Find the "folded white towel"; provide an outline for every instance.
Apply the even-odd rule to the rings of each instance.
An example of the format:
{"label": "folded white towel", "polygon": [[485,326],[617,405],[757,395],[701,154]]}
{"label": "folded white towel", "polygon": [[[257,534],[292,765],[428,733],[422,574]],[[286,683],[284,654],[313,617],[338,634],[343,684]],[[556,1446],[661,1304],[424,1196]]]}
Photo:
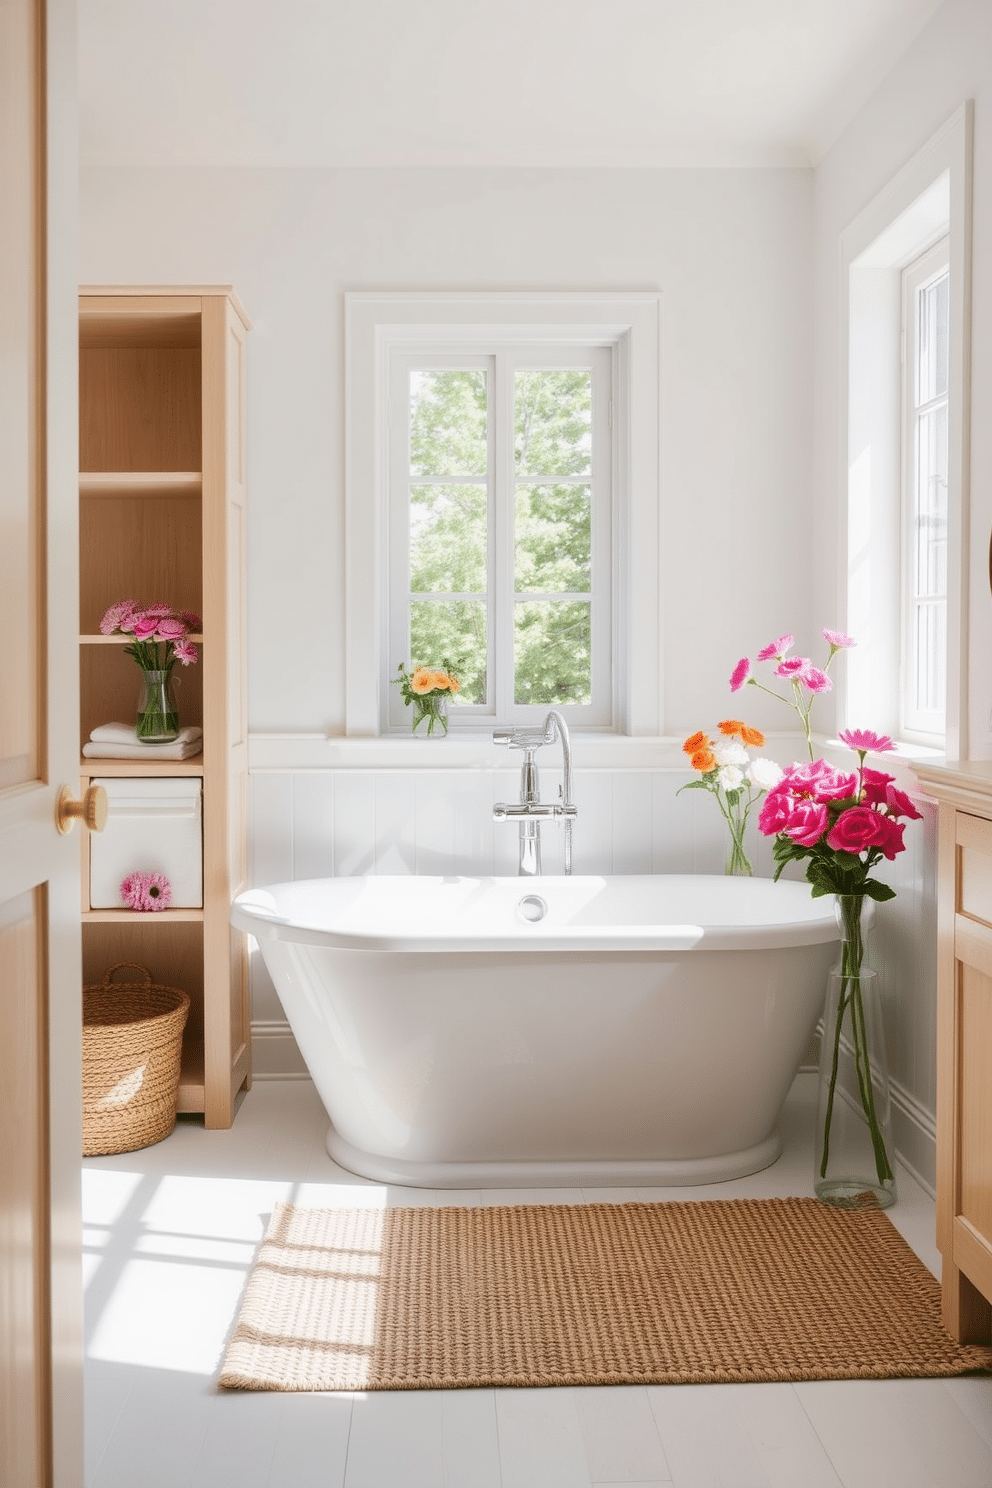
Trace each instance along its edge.
{"label": "folded white towel", "polygon": [[[138,738],[135,726],[119,722],[113,722],[95,727],[91,732],[90,738],[94,743],[128,745],[145,747]],[[171,742],[186,744],[202,739],[202,729],[198,726],[186,726],[180,730],[176,740]]]}
{"label": "folded white towel", "polygon": [[152,744],[120,744],[89,741],[83,745],[82,753],[87,758],[124,759],[159,759],[182,760],[199,755],[202,751],[202,738],[183,742],[179,739],[168,743]]}

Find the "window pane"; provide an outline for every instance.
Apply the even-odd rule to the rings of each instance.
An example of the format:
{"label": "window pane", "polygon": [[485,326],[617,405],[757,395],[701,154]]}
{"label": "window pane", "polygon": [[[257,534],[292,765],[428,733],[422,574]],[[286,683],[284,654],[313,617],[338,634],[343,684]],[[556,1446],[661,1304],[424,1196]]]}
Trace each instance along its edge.
{"label": "window pane", "polygon": [[517,475],[550,476],[585,475],[591,474],[591,373],[587,370],[518,370],[515,375],[515,406],[514,410],[515,466]]}
{"label": "window pane", "polygon": [[484,370],[441,371],[420,369],[410,372],[410,469],[413,476],[485,476],[487,469],[487,377]]}
{"label": "window pane", "polygon": [[410,606],[410,623],[411,665],[448,666],[457,678],[461,689],[452,701],[461,704],[485,704],[487,691],[487,656],[486,607],[483,601],[442,602],[438,601],[413,601]]}
{"label": "window pane", "polygon": [[588,703],[591,697],[590,606],[588,602],[523,601],[515,603],[514,616],[515,682],[514,699],[516,703],[563,705]]}
{"label": "window pane", "polygon": [[942,713],[945,708],[946,604],[922,603],[917,606],[916,621],[916,705],[918,709]]}
{"label": "window pane", "polygon": [[949,350],[949,275],[945,273],[937,280],[918,291],[919,341],[917,403],[922,404],[947,394],[948,388]]}
{"label": "window pane", "polygon": [[916,529],[916,562],[915,583],[917,596],[939,597],[946,596],[947,489],[947,405],[943,404],[918,417]]}
{"label": "window pane", "polygon": [[444,592],[485,592],[487,588],[487,491],[486,485],[468,483],[457,485],[413,485],[410,492],[410,590],[417,593]]}
{"label": "window pane", "polygon": [[517,485],[515,503],[515,587],[517,592],[543,592],[588,591],[590,587],[591,489],[588,485]]}

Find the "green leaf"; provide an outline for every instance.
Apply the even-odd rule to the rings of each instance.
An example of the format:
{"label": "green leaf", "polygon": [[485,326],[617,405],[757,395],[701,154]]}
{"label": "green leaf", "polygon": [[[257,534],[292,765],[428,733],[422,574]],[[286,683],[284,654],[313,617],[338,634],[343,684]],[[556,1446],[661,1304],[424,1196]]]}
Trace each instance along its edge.
{"label": "green leaf", "polygon": [[696,789],[710,790],[710,788],[705,779],[698,779],[687,783],[680,788],[675,794],[680,794],[683,790]]}
{"label": "green leaf", "polygon": [[864,887],[864,894],[877,902],[885,902],[896,897],[896,891],[889,886],[876,880],[869,880]]}

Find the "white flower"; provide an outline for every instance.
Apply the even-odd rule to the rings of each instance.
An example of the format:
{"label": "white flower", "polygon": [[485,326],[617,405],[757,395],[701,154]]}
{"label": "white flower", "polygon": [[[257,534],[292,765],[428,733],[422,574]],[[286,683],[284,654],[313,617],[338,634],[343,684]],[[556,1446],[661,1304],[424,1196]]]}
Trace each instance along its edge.
{"label": "white flower", "polygon": [[720,766],[746,766],[749,762],[749,756],[744,746],[735,739],[714,743],[712,750],[714,757]]}
{"label": "white flower", "polygon": [[748,777],[752,784],[763,790],[771,790],[780,782],[784,773],[781,767],[773,761],[766,758],[759,758],[753,761],[748,772]]}
{"label": "white flower", "polygon": [[719,785],[725,790],[737,790],[743,784],[744,776],[741,770],[735,764],[721,766],[718,777]]}

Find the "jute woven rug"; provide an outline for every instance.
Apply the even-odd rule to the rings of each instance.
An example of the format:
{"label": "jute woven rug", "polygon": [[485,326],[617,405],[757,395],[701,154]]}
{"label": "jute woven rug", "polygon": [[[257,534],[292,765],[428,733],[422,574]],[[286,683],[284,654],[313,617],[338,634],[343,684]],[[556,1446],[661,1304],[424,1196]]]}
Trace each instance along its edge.
{"label": "jute woven rug", "polygon": [[278,1206],[255,1262],[219,1380],[228,1388],[303,1391],[643,1383],[712,1383],[954,1375],[992,1368],[992,1348],[957,1345],[941,1326],[939,1285],[880,1210],[837,1210],[809,1198],[668,1203],[323,1210]]}

